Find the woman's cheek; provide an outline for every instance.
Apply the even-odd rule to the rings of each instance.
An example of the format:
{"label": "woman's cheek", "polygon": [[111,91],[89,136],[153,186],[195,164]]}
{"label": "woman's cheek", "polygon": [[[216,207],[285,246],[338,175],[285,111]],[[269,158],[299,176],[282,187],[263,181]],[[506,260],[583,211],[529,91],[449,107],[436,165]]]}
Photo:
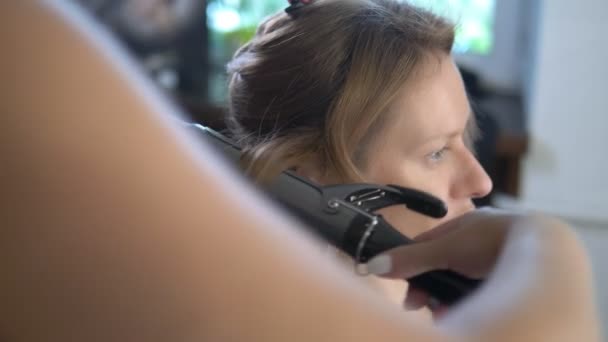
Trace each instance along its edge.
{"label": "woman's cheek", "polygon": [[[429,169],[420,160],[412,161],[408,160],[407,162],[391,163],[387,162],[386,165],[392,166],[381,169],[382,172],[376,172],[370,178],[371,183],[386,184],[398,184],[405,187],[411,188],[429,193],[445,202],[449,192],[449,176],[443,167],[433,169]],[[412,238],[433,228],[440,224],[444,220],[428,217],[413,211],[402,205],[396,205],[378,211],[387,221],[403,234],[408,237]]]}

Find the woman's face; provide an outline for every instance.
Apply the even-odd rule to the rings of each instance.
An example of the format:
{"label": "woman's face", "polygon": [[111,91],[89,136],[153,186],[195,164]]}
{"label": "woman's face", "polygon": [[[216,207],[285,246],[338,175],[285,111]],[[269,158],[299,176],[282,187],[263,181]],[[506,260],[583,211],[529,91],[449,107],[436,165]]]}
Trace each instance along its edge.
{"label": "woman's face", "polygon": [[383,209],[379,212],[393,225],[406,235],[412,237],[430,229],[444,221],[466,213],[474,208],[472,199],[485,196],[491,191],[492,182],[480,165],[466,143],[467,127],[473,118],[460,74],[450,57],[446,56],[440,59],[431,58],[419,69],[416,75],[402,90],[401,95],[395,101],[392,106],[389,120],[370,147],[364,174],[369,182],[381,184],[395,184],[420,190],[427,192],[443,200],[448,208],[448,215],[441,220],[430,218],[406,209],[402,206],[395,206]]}

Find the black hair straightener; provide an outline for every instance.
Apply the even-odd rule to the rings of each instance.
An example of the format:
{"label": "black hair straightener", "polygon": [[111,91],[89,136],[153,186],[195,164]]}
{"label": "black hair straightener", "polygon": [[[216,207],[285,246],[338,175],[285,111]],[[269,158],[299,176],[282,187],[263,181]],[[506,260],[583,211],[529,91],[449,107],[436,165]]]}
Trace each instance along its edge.
{"label": "black hair straightener", "polygon": [[[374,211],[393,205],[404,205],[409,209],[430,217],[441,218],[447,214],[447,209],[442,201],[426,193],[394,185],[356,184],[348,184],[320,186],[289,171],[284,171],[277,178],[262,189],[266,193],[277,203],[297,218],[315,234],[349,255],[360,265],[376,255],[393,248],[413,242],[389,224]],[[428,272],[408,279],[410,285],[424,290],[441,303],[448,306],[454,304],[480,285],[480,280],[470,279],[454,272],[441,270]],[[192,128],[209,143],[217,148],[232,162],[238,165],[241,154],[240,148],[221,134],[201,125],[191,124]]]}

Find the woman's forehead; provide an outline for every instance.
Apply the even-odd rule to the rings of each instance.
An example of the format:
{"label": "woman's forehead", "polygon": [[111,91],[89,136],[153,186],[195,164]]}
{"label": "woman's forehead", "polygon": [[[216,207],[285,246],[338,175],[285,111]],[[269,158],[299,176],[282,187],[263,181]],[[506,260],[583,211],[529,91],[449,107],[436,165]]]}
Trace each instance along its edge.
{"label": "woman's forehead", "polygon": [[407,135],[410,139],[421,140],[427,140],[464,131],[470,116],[470,107],[462,80],[458,70],[450,58],[446,57],[437,62],[428,62],[420,66],[421,70],[401,90],[391,107],[392,123],[389,128],[394,128],[395,134],[403,134],[407,131]]}

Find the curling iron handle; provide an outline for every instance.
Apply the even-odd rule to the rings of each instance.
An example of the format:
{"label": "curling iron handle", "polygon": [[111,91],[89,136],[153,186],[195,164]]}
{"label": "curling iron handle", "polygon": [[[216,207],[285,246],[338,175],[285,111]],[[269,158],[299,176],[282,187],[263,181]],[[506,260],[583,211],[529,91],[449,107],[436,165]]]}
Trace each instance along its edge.
{"label": "curling iron handle", "polygon": [[[286,207],[293,214],[301,219],[314,232],[354,257],[356,249],[361,237],[359,230],[348,232],[348,222],[353,218],[349,215],[329,215],[322,210],[325,205],[322,201],[322,196],[319,189],[300,177],[289,173],[282,173],[274,184],[268,189],[278,203]],[[432,271],[409,279],[410,284],[426,291],[443,304],[450,305],[456,302],[478,287],[481,281],[469,279],[451,271]],[[371,236],[365,248],[364,261],[378,254],[395,247],[408,244],[412,242],[380,217],[378,217],[380,224],[376,233]],[[206,127],[199,125],[191,125],[206,137],[207,141],[223,152],[230,162],[238,164],[240,156],[240,149],[220,134]],[[355,225],[361,228],[365,225]],[[349,214],[348,210],[342,214]]]}

